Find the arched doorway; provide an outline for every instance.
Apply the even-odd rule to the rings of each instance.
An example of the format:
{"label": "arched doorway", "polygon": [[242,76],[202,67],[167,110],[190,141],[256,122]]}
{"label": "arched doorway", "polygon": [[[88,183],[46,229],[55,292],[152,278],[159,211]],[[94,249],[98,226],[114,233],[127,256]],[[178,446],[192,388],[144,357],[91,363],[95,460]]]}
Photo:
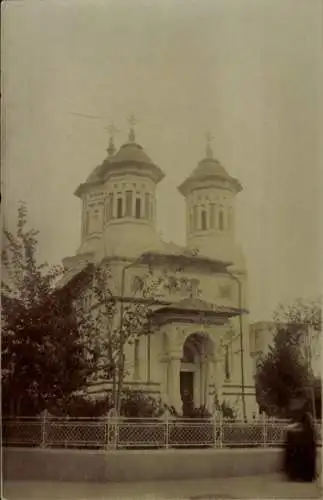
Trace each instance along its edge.
{"label": "arched doorway", "polygon": [[209,336],[203,333],[195,333],[188,336],[185,341],[182,349],[182,353],[180,369],[180,391],[182,403],[183,416],[189,416],[190,412],[195,408],[203,406],[207,406],[209,393],[209,367],[210,359],[213,353],[213,343]]}

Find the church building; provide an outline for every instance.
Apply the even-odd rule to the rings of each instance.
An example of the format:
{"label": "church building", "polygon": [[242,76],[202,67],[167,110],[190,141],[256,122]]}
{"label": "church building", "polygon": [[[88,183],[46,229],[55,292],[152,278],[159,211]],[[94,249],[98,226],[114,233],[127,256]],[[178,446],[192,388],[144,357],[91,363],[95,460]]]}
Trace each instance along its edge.
{"label": "church building", "polygon": [[[156,192],[165,175],[161,167],[155,164],[135,138],[133,123],[126,141],[117,151],[111,136],[107,157],[76,190],[75,195],[80,198],[82,206],[81,223],[81,244],[75,255],[64,259],[63,263],[66,271],[65,282],[91,262],[97,263],[105,259],[112,271],[114,293],[125,301],[133,297],[133,289],[145,266],[140,256],[147,255],[153,256],[153,265],[157,272],[167,269],[167,283],[161,304],[152,311],[155,326],[154,331],[126,347],[127,376],[125,385],[161,399],[181,413],[185,398],[191,398],[196,408],[204,406],[211,412],[215,412],[215,401],[226,401],[242,417],[243,403],[248,419],[257,412],[249,342],[247,271],[244,256],[236,239],[235,224],[236,197],[242,189],[240,182],[229,174],[215,157],[208,140],[204,156],[177,188],[186,208],[186,219],[180,222],[186,227],[186,242],[184,246],[163,241],[156,225]],[[100,394],[104,381],[90,388],[92,392]],[[172,286],[176,277],[181,286]]]}

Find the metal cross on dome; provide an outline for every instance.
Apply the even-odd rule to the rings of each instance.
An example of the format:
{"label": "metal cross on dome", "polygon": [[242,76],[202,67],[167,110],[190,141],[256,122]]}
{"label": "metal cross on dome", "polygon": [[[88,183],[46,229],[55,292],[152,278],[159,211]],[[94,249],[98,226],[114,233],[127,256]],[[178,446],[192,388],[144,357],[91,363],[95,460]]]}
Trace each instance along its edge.
{"label": "metal cross on dome", "polygon": [[130,126],[129,135],[128,140],[129,138],[129,142],[135,142],[135,132],[134,127],[138,122],[138,121],[134,115],[135,114],[131,114],[129,118],[128,117],[128,122]]}
{"label": "metal cross on dome", "polygon": [[119,132],[119,130],[115,125],[113,121],[106,127],[105,126],[106,131],[107,129],[108,131],[112,137]]}
{"label": "metal cross on dome", "polygon": [[115,153],[115,149],[114,138],[115,134],[119,132],[119,129],[115,126],[114,122],[110,122],[110,123],[105,129],[109,131],[110,135],[109,146],[107,150],[109,156],[113,156]]}
{"label": "metal cross on dome", "polygon": [[209,158],[213,158],[213,154],[212,145],[211,145],[214,138],[209,131],[205,135],[207,144],[206,145],[206,157]]}

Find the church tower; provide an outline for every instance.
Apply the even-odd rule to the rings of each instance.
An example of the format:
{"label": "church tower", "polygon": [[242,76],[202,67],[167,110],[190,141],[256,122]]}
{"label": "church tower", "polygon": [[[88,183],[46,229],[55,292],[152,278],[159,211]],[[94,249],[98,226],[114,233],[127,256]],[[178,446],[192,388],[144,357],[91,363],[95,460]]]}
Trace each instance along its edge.
{"label": "church tower", "polygon": [[136,142],[134,126],[135,121],[131,117],[128,139],[116,153],[113,136],[110,140],[107,157],[100,166],[96,167],[85,183],[80,185],[74,194],[82,199],[83,209],[81,239],[81,245],[78,253],[98,252],[100,257],[134,257],[147,250],[157,247],[159,239],[156,227],[156,188],[158,184],[164,177],[164,173],[148,156],[141,145]]}
{"label": "church tower", "polygon": [[200,253],[210,258],[232,263],[244,267],[242,252],[235,240],[235,197],[242,189],[240,182],[236,179],[230,176],[220,162],[214,158],[211,146],[211,139],[208,135],[205,157],[198,164],[192,173],[178,188],[181,194],[185,197],[186,207],[186,244],[189,249],[198,249]]}

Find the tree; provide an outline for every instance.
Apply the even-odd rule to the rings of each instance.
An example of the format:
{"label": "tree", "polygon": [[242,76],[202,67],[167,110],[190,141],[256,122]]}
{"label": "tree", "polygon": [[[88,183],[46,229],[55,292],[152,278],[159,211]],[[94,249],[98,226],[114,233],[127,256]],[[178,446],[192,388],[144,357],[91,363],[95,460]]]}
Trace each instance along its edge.
{"label": "tree", "polygon": [[305,391],[311,381],[309,372],[296,340],[298,336],[298,331],[293,329],[292,325],[287,327],[279,329],[275,335],[273,345],[270,346],[267,355],[260,359],[255,378],[257,401],[263,411],[272,416],[280,416],[284,417],[288,415],[290,405],[293,399],[299,397],[300,391]]}
{"label": "tree", "polygon": [[15,234],[4,227],[4,242],[2,256],[4,272],[1,297],[2,303],[1,315],[2,325],[2,369],[3,411],[15,415],[38,413],[53,402],[63,401],[71,394],[84,387],[88,377],[95,368],[95,356],[82,340],[80,333],[81,322],[77,319],[73,306],[73,300],[85,276],[78,276],[72,286],[66,287],[62,290],[55,290],[55,285],[61,273],[60,267],[37,264],[38,234],[36,230],[27,228],[27,209],[24,203],[18,207],[17,230]]}
{"label": "tree", "polygon": [[320,345],[322,326],[322,298],[319,297],[307,300],[299,298],[290,304],[286,305],[280,304],[274,313],[273,317],[277,325],[293,325],[294,334],[290,341],[298,344],[302,350],[307,363],[309,371],[313,371],[313,357],[320,357],[321,351],[321,345]]}
{"label": "tree", "polygon": [[96,377],[110,382],[111,399],[115,408],[120,414],[124,389],[124,382],[127,371],[125,352],[126,344],[132,345],[142,336],[150,335],[152,328],[150,306],[156,303],[161,296],[161,290],[167,279],[166,271],[156,277],[150,268],[135,279],[132,297],[120,297],[113,288],[113,274],[109,265],[103,261],[95,266],[90,287],[85,290],[77,308],[87,307],[90,319],[87,334],[87,339],[91,346],[98,354],[99,371],[96,373]]}

